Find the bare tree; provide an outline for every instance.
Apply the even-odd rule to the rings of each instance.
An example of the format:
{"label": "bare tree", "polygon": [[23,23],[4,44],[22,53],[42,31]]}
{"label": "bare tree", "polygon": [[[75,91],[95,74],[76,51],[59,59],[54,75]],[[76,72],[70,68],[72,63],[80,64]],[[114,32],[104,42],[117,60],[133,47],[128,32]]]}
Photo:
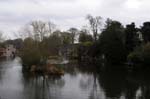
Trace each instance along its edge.
{"label": "bare tree", "polygon": [[47,36],[51,35],[54,30],[56,26],[55,24],[49,21],[50,22],[36,21],[32,21],[30,25],[31,25],[35,38],[36,39],[40,40],[41,42],[45,36]]}
{"label": "bare tree", "polygon": [[34,37],[33,34],[31,27],[29,24],[27,24],[25,25],[18,30],[18,31],[13,33],[16,38],[19,38],[24,39],[29,37],[33,38]]}
{"label": "bare tree", "polygon": [[56,25],[53,23],[49,21],[50,22],[38,21],[33,21],[31,22],[30,22],[27,24],[22,28],[20,29],[22,30],[18,31],[17,35],[22,38],[24,39],[28,37],[32,37],[34,39],[38,41],[42,41],[44,37],[50,36],[55,29]]}
{"label": "bare tree", "polygon": [[48,35],[51,35],[56,29],[56,25],[54,23],[50,22],[48,22],[47,26],[48,24]]}
{"label": "bare tree", "polygon": [[87,15],[87,18],[89,22],[91,29],[91,30],[93,34],[94,41],[96,41],[98,37],[98,33],[99,33],[102,22],[102,17],[98,16],[94,17],[90,15]]}
{"label": "bare tree", "polygon": [[38,40],[42,41],[47,31],[46,30],[46,23],[41,21],[32,21],[30,25],[31,25],[34,35],[34,37],[37,41]]}

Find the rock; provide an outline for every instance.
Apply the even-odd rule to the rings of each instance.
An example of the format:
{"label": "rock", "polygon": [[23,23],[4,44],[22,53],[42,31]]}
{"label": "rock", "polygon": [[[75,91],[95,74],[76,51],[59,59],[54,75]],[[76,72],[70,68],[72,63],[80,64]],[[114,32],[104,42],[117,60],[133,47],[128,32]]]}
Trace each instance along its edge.
{"label": "rock", "polygon": [[59,69],[55,66],[50,64],[49,63],[46,67],[46,70],[48,74],[57,75],[63,75],[64,74],[63,70]]}
{"label": "rock", "polygon": [[64,74],[64,71],[60,69],[59,70],[56,66],[49,64],[45,65],[47,66],[41,66],[41,67],[34,65],[31,66],[30,71],[32,73],[40,73],[50,75],[59,75],[59,76]]}

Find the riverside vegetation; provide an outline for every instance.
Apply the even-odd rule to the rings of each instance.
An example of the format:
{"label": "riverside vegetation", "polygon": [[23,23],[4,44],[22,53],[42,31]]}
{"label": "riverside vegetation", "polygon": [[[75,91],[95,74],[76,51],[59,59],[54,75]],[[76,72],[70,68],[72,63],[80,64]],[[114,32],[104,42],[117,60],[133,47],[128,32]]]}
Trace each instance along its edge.
{"label": "riverside vegetation", "polygon": [[[76,55],[76,59],[81,63],[83,62],[95,64],[94,63],[103,64],[101,63],[108,64],[127,64],[131,66],[133,68],[137,68],[136,64],[140,65],[139,68],[148,68],[148,65],[150,65],[150,29],[150,22],[144,22],[142,26],[140,28],[136,27],[135,23],[133,23],[129,24],[124,27],[119,21],[108,19],[103,24],[103,20],[100,16],[94,17],[90,15],[89,15],[85,18],[89,21],[88,27],[84,27],[80,30],[76,28],[71,28],[67,31],[61,31],[55,27],[57,26],[51,22],[35,21],[31,22],[27,25],[19,32],[19,36],[24,39],[8,40],[5,41],[5,42],[0,45],[2,45],[6,43],[11,43],[17,47],[19,51],[19,54],[22,60],[23,64],[23,69],[30,71],[43,72],[45,72],[49,74],[55,74],[56,72],[59,74],[63,74],[63,70],[59,67],[55,66],[48,62],[49,57],[61,57],[60,52],[61,46],[78,44],[78,46],[76,46],[77,51],[73,52],[72,50],[71,55]],[[72,60],[73,58],[68,57]],[[75,56],[70,56],[73,57]]]}

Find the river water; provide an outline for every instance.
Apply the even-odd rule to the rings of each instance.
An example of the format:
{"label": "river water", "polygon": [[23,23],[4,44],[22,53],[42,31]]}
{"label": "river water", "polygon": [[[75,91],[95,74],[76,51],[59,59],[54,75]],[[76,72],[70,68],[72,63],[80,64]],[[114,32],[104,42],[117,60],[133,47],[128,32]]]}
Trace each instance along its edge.
{"label": "river water", "polygon": [[22,72],[22,66],[19,58],[14,58],[16,59],[11,60],[13,59],[2,60],[0,63],[0,99],[149,99],[150,97],[150,87],[148,82],[146,79],[142,80],[137,77],[137,79],[133,79],[132,77],[127,76],[128,74],[119,70],[108,70],[104,72],[100,72],[98,73],[94,71],[96,70],[89,68],[78,68],[80,67],[72,64],[69,64],[64,66],[65,73],[64,76],[58,77],[50,77],[46,80],[41,76],[36,77],[27,75]]}

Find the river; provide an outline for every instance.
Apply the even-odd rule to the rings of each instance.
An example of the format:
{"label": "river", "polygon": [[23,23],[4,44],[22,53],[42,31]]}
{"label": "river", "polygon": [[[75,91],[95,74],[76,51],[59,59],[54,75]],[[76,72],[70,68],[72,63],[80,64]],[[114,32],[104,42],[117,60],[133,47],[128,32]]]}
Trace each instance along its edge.
{"label": "river", "polygon": [[98,73],[93,70],[89,68],[88,69],[78,68],[78,66],[69,64],[64,66],[65,72],[64,76],[58,77],[50,77],[46,80],[41,76],[36,77],[27,75],[22,72],[22,66],[21,62],[19,58],[17,58],[13,59],[1,60],[0,65],[0,99],[149,99],[150,93],[150,88],[149,83],[145,83],[148,81],[139,80],[134,78],[126,76],[129,74],[123,72],[120,70],[116,70],[115,72],[111,70],[109,70],[106,72],[102,72]]}

